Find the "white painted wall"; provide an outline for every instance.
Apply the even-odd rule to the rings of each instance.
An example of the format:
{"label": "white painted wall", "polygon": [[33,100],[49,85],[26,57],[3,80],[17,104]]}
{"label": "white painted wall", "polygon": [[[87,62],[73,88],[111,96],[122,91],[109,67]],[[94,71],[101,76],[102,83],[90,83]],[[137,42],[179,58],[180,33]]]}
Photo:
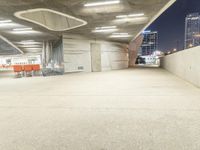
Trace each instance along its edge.
{"label": "white painted wall", "polygon": [[[77,35],[64,35],[63,38],[64,59],[65,65],[65,72],[73,72],[78,71],[91,72],[91,68],[92,64],[91,59],[91,43],[96,43],[100,44],[101,50],[101,70],[104,71],[110,70],[123,69],[128,68],[128,52],[126,48],[125,44],[117,43],[113,42],[97,41],[91,40],[81,36]],[[83,66],[83,70],[77,69]]]}
{"label": "white painted wall", "polygon": [[167,56],[162,59],[161,64],[162,67],[176,75],[190,82],[199,87],[200,87],[200,46],[198,47],[197,47],[189,49],[172,54]]}

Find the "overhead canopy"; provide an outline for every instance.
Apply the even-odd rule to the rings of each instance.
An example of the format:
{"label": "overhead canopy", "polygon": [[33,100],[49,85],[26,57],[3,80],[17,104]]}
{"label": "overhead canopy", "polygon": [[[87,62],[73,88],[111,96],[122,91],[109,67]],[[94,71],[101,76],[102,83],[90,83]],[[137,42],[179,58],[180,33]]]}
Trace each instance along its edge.
{"label": "overhead canopy", "polygon": [[[2,35],[11,41],[26,53],[32,51],[39,53],[42,48],[41,43],[44,40],[51,40],[58,39],[63,34],[80,34],[92,39],[100,39],[112,41],[127,42],[133,39],[163,12],[176,1],[174,0],[41,0],[0,0],[0,34]],[[33,47],[24,47],[24,44],[20,44],[21,41],[28,41],[26,40],[39,43],[37,44],[32,44]]]}

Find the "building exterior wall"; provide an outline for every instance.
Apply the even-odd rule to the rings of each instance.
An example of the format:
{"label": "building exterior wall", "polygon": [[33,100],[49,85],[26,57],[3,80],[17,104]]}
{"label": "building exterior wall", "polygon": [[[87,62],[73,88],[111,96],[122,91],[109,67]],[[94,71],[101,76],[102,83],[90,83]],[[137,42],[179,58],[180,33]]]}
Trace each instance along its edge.
{"label": "building exterior wall", "polygon": [[92,60],[91,47],[92,49],[91,44],[93,43],[99,44],[101,52],[101,69],[98,69],[102,71],[112,70],[123,69],[128,68],[128,60],[129,62],[128,55],[128,50],[126,46],[128,44],[123,44],[119,43],[102,41],[96,41],[77,35],[63,35],[63,46],[64,56],[65,72],[74,72],[79,71],[88,72],[92,72],[92,66],[94,62]]}
{"label": "building exterior wall", "polygon": [[145,31],[143,34],[143,38],[144,36],[143,41],[141,47],[141,49],[139,53],[139,55],[145,56],[150,55],[152,55],[157,49],[158,51],[158,32]]}
{"label": "building exterior wall", "polygon": [[185,49],[191,48],[192,47],[199,46],[200,44],[200,36],[199,38],[200,30],[200,17],[199,13],[195,13],[187,15],[186,19],[185,20]]}
{"label": "building exterior wall", "polygon": [[200,55],[200,46],[199,46],[197,47],[196,47],[182,51],[169,55],[165,57],[161,60],[161,66],[170,72],[190,82],[199,87],[200,87],[200,65],[199,67],[200,61],[199,57]]}

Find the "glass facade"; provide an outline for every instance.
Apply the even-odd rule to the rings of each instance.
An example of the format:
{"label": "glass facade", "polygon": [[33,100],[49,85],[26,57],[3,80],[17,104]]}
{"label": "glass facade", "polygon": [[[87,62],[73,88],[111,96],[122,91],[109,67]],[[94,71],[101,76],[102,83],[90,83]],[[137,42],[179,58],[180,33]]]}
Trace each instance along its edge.
{"label": "glass facade", "polygon": [[158,49],[158,32],[145,31],[144,33],[143,31],[143,35],[144,37],[143,42],[141,46],[140,55],[144,56],[151,55]]}
{"label": "glass facade", "polygon": [[185,20],[185,49],[187,49],[192,47],[199,46],[200,44],[200,17],[199,13],[194,13],[187,15],[187,16]]}

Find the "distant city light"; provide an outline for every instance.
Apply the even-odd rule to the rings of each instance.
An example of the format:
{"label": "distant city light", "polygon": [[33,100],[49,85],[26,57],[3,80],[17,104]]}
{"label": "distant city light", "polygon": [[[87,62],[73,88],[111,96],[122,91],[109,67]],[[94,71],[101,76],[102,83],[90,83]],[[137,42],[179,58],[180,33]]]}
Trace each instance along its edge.
{"label": "distant city light", "polygon": [[150,33],[152,31],[150,30],[147,30],[143,31],[143,33]]}

